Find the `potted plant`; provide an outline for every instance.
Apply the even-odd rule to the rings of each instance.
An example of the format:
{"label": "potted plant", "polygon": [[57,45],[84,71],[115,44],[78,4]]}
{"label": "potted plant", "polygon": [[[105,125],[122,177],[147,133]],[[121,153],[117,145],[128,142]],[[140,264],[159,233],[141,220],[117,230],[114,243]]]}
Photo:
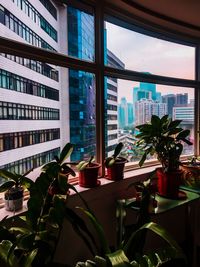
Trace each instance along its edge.
{"label": "potted plant", "polygon": [[[55,156],[55,160],[47,164],[43,167],[42,171],[35,181],[30,183],[29,192],[30,190],[30,197],[27,203],[27,210],[21,217],[22,213],[13,217],[11,225],[5,222],[8,220],[5,217],[0,223],[0,266],[17,267],[36,267],[65,266],[67,265],[57,264],[54,261],[54,257],[58,241],[60,237],[63,225],[63,221],[67,219],[72,225],[74,230],[78,233],[82,230],[89,232],[86,225],[83,221],[74,211],[73,207],[69,208],[67,204],[69,196],[68,191],[70,189],[76,192],[88,210],[87,204],[82,197],[77,191],[75,187],[68,182],[68,174],[75,174],[66,160],[73,150],[73,146],[68,142],[59,155]],[[21,180],[26,180],[25,177]]]}
{"label": "potted plant", "polygon": [[7,171],[1,168],[0,173],[0,177],[4,178],[4,182],[0,185],[0,192],[5,192],[4,197],[5,205],[5,209],[9,211],[16,211],[22,209],[23,203],[24,188],[25,188],[29,189],[32,183],[34,183],[25,175],[28,175],[32,170],[29,171],[23,175],[21,175]]}
{"label": "potted plant", "polygon": [[90,188],[96,187],[96,186],[100,185],[100,181],[98,179],[98,175],[99,169],[101,165],[99,163],[93,162],[94,160],[94,156],[91,156],[89,160],[87,161],[81,161],[77,166],[78,171],[79,169],[79,185],[83,187]]}
{"label": "potted plant", "polygon": [[68,179],[69,175],[76,176],[76,174],[72,168],[71,169],[72,162],[66,162],[66,159],[70,156],[73,151],[74,145],[70,143],[67,143],[64,147],[60,153],[60,156],[55,156],[55,160],[44,165],[42,169],[52,180],[52,182],[48,189],[49,190],[49,194],[53,195],[56,194],[66,194],[67,185],[68,183]]}
{"label": "potted plant", "polygon": [[127,159],[123,157],[119,156],[120,153],[123,147],[123,143],[119,142],[115,148],[114,153],[112,156],[106,158],[105,163],[105,165],[107,169],[107,177],[109,180],[113,180],[115,181],[123,179],[124,175],[124,166],[127,161]]}
{"label": "potted plant", "polygon": [[162,167],[157,169],[158,183],[158,193],[163,196],[173,198],[179,198],[179,188],[181,181],[181,170],[179,169],[180,163],[180,157],[182,153],[183,149],[183,142],[189,145],[193,144],[186,138],[190,135],[190,130],[183,130],[180,126],[181,120],[172,120],[167,114],[161,118],[152,114],[151,121],[141,125],[136,126],[140,133],[135,136],[138,138],[137,144],[143,152],[142,157],[139,162],[139,166],[141,167],[149,155],[150,156],[156,156]]}

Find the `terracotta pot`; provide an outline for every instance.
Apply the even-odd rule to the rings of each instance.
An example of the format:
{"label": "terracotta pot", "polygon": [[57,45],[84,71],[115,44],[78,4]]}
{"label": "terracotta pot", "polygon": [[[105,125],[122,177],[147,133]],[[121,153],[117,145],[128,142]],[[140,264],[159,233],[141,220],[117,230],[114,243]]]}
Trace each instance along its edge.
{"label": "terracotta pot", "polygon": [[4,198],[5,204],[5,209],[9,211],[16,211],[22,209],[23,205],[23,195],[24,191],[22,187],[18,187],[18,188],[13,187],[5,192]]}
{"label": "terracotta pot", "polygon": [[101,182],[97,180],[98,178],[99,167],[100,169],[101,165],[98,163],[91,163],[91,166],[88,166],[83,170],[79,172],[79,184],[81,187],[92,188],[98,186],[100,183]]}
{"label": "terracotta pot", "polygon": [[182,172],[183,171],[179,170],[168,172],[163,172],[162,168],[158,168],[156,171],[158,179],[158,193],[162,196],[174,199],[177,199],[178,197],[179,191],[179,187],[181,184]]}
{"label": "terracotta pot", "polygon": [[124,178],[124,168],[125,164],[127,161],[127,160],[121,157],[119,157],[112,166],[107,168],[107,176],[106,178],[110,180],[116,181],[121,180]]}

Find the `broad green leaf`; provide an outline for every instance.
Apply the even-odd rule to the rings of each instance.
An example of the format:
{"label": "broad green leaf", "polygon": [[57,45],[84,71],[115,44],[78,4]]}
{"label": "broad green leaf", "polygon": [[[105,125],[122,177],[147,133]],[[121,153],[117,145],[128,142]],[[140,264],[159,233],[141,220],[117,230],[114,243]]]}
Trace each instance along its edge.
{"label": "broad green leaf", "polygon": [[13,181],[8,181],[4,182],[4,183],[0,185],[0,192],[4,192],[9,189],[15,185],[15,182]]}
{"label": "broad green leaf", "polygon": [[179,133],[176,138],[178,139],[176,140],[181,140],[182,138],[186,138],[188,135],[189,137],[190,131],[189,129],[185,130],[184,130]]}
{"label": "broad green leaf", "polygon": [[58,179],[59,188],[63,194],[66,194],[68,189],[68,180],[67,182],[68,177],[64,174],[59,173],[58,178]]}
{"label": "broad green leaf", "polygon": [[3,169],[1,169],[0,172],[0,177],[1,177],[8,180],[10,179],[15,181],[16,182],[17,182],[19,177],[21,176],[10,172]]}
{"label": "broad green leaf", "polygon": [[65,160],[66,159],[70,156],[73,151],[74,146],[70,143],[67,143],[62,150],[60,154],[60,164],[62,164]]}
{"label": "broad green leaf", "polygon": [[170,130],[171,130],[177,127],[178,126],[179,126],[182,121],[183,120],[173,120],[175,121],[171,121],[168,127],[169,129]]}

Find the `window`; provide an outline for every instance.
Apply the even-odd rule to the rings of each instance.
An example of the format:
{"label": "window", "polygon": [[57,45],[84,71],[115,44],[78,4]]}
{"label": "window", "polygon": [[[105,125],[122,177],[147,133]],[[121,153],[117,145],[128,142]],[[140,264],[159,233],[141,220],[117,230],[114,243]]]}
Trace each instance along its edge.
{"label": "window", "polygon": [[107,56],[105,59],[105,64],[112,67],[114,63],[116,68],[122,68],[122,64],[113,62],[111,51],[119,60],[123,62],[125,69],[152,74],[155,74],[164,76],[188,79],[194,79],[195,73],[195,47],[188,46],[172,42],[167,41],[146,35],[133,31],[120,27],[111,23],[106,22],[105,25],[106,38],[107,50]]}
{"label": "window", "polygon": [[[17,17],[11,9],[1,4],[0,9],[0,30],[2,29],[1,45],[0,96],[0,158],[1,166],[12,168],[22,171],[32,166],[40,166],[53,158],[53,153],[59,151],[67,141],[76,145],[71,160],[76,162],[88,158],[92,155],[96,155],[96,160],[103,164],[105,157],[112,154],[118,142],[123,142],[130,163],[133,167],[139,159],[140,153],[135,146],[135,140],[136,126],[150,119],[152,113],[161,116],[168,113],[173,119],[182,119],[182,126],[191,130],[190,139],[194,142],[194,146],[183,148],[186,156],[197,152],[198,145],[195,139],[197,101],[196,97],[199,84],[194,74],[198,72],[195,68],[195,56],[197,48],[195,43],[188,42],[187,37],[174,39],[169,35],[160,34],[160,39],[156,34],[130,24],[128,20],[124,23],[119,16],[118,21],[106,10],[105,21],[101,21],[95,1],[93,6],[85,5],[84,1],[74,1],[73,5],[54,6],[53,2],[46,0],[38,0],[32,1],[23,0],[15,2],[20,9],[27,14],[27,22]],[[9,161],[8,154],[11,149],[15,151],[26,151],[26,158],[17,157],[15,163]],[[51,146],[47,149],[46,144],[50,141]],[[38,7],[43,8],[42,16]],[[63,29],[57,33],[54,29]],[[4,41],[9,36],[10,40]],[[20,45],[16,40],[21,40]],[[99,5],[103,4],[98,0]]]}

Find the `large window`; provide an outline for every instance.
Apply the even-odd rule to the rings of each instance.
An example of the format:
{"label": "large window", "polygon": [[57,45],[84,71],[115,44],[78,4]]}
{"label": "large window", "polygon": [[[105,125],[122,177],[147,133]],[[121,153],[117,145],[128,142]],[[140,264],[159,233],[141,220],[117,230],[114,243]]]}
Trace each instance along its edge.
{"label": "large window", "polygon": [[[113,154],[114,149],[118,142],[124,142],[124,153],[128,158],[132,167],[136,165],[141,155],[135,146],[136,125],[149,121],[153,113],[161,117],[167,113],[174,119],[181,119],[183,128],[191,129],[190,140],[194,142],[193,146],[183,148],[186,156],[196,153],[198,146],[195,132],[197,128],[196,115],[198,82],[196,77],[195,58],[196,46],[185,37],[171,36],[161,31],[160,38],[153,31],[149,32],[139,27],[135,28],[131,20],[124,23],[119,17],[117,21],[110,13],[100,14],[101,10],[95,4],[102,5],[101,1],[94,1],[94,6],[88,6],[80,1],[75,1],[73,6],[56,6],[49,0],[40,0],[30,1],[24,0],[20,3],[25,3],[25,13],[22,19],[17,14],[22,11],[17,7],[15,12],[9,5],[1,4],[0,9],[1,52],[0,73],[0,157],[1,166],[11,169],[15,168],[22,173],[31,166],[38,167],[52,159],[68,141],[76,145],[70,160],[77,162],[96,154],[96,160],[103,165],[105,157]],[[42,4],[46,9],[41,18],[38,8]],[[11,153],[15,153],[16,161],[10,158]],[[34,17],[41,19],[40,23],[35,23]],[[58,33],[59,39],[53,29],[61,29]],[[106,21],[101,21],[105,14]],[[20,154],[23,149],[24,157]]]}

